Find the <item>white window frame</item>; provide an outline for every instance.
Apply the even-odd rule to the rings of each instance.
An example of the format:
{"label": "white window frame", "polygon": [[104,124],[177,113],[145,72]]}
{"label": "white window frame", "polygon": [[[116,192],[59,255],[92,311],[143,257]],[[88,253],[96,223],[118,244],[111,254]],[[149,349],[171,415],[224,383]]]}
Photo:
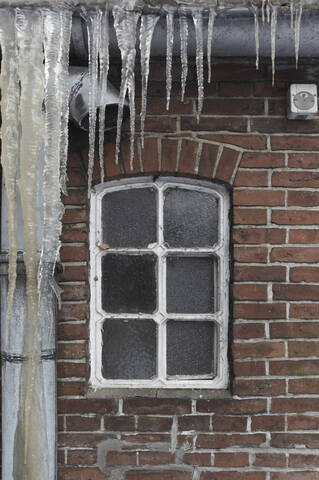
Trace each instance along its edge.
{"label": "white window frame", "polygon": [[[108,182],[96,186],[92,191],[90,217],[90,287],[91,291],[90,314],[90,360],[91,364],[90,385],[93,390],[106,389],[136,388],[151,389],[224,389],[228,387],[228,360],[227,356],[228,344],[229,300],[229,211],[230,207],[229,194],[226,188],[222,185],[206,181],[176,177],[159,177],[154,181],[154,177],[140,177]],[[158,189],[160,200],[157,205],[159,225],[163,225],[163,193],[167,187],[179,187],[208,193],[214,195],[218,199],[219,213],[219,231],[218,242],[212,248],[181,248],[167,249],[161,245],[155,244],[147,249],[128,248],[110,249],[109,252],[138,253],[155,252],[158,256],[158,283],[157,287],[158,307],[155,314],[112,314],[104,312],[101,305],[101,257],[106,253],[102,243],[102,198],[106,193],[126,189],[149,187],[151,185]],[[192,320],[212,320],[217,325],[216,332],[216,370],[214,378],[196,377],[172,377],[168,380],[164,378],[166,374],[166,329],[159,327],[157,344],[158,354],[162,360],[158,364],[158,378],[147,380],[140,379],[108,380],[102,377],[102,331],[103,323],[106,318],[139,318],[152,319],[160,325],[167,321],[161,312],[166,292],[166,281],[165,262],[161,260],[168,252],[172,254],[184,254],[200,256],[207,255],[214,255],[218,260],[218,277],[216,293],[217,303],[217,312],[210,314],[169,314],[169,319]],[[160,243],[164,238],[159,238]]]}

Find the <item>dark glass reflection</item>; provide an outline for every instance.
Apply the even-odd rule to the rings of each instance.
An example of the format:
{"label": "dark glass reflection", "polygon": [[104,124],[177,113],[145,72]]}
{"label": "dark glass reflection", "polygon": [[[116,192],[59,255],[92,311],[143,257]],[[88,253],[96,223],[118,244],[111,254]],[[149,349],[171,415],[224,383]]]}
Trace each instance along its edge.
{"label": "dark glass reflection", "polygon": [[102,200],[102,213],[103,243],[115,248],[125,247],[140,248],[156,242],[156,190],[149,188],[137,188],[133,189],[123,190],[107,193]]}
{"label": "dark glass reflection", "polygon": [[214,245],[218,240],[218,200],[212,195],[202,192],[175,187],[167,190],[165,194],[164,207],[164,241],[171,247],[204,247]]}
{"label": "dark glass reflection", "polygon": [[214,277],[215,263],[213,257],[194,257],[168,256],[167,261],[167,312],[174,313],[208,313],[215,311],[215,284]]}
{"label": "dark glass reflection", "polygon": [[214,348],[214,335],[215,327],[212,322],[204,321],[177,321],[169,320],[167,326],[167,374],[171,376],[176,375],[212,375],[213,370]]}
{"label": "dark glass reflection", "polygon": [[127,319],[106,319],[102,331],[102,339],[103,343],[102,350],[102,374],[105,379],[148,379],[156,375],[156,359],[157,329],[156,324],[151,320]]}
{"label": "dark glass reflection", "polygon": [[106,312],[121,313],[153,313],[156,308],[156,257],[151,254],[138,255],[116,254],[107,254],[102,257],[102,307]]}

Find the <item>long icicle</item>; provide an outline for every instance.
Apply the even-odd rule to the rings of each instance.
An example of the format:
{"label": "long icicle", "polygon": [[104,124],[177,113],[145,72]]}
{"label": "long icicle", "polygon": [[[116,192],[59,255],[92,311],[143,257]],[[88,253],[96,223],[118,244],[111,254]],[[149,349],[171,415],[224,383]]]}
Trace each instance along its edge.
{"label": "long icicle", "polygon": [[181,63],[181,100],[183,103],[185,94],[186,83],[188,72],[188,54],[187,50],[188,40],[188,24],[187,13],[185,7],[181,7],[179,11],[180,38]]}
{"label": "long icicle", "polygon": [[290,0],[290,24],[291,30],[294,26],[294,0]]}
{"label": "long icicle", "polygon": [[107,83],[109,67],[109,14],[106,8],[102,14],[100,31],[99,52],[99,80],[100,96],[99,119],[99,158],[101,174],[101,182],[104,182],[105,175],[104,162],[104,139],[105,121],[105,117],[107,94]]}
{"label": "long icicle", "polygon": [[216,16],[216,9],[214,8],[210,8],[209,11],[208,27],[207,38],[207,54],[208,74],[208,83],[211,83],[211,76],[212,66],[211,68],[212,46],[213,34],[214,24]]}
{"label": "long icicle", "polygon": [[198,93],[197,123],[199,121],[203,106],[204,89],[203,66],[203,26],[202,9],[195,9],[192,13],[195,28],[196,40],[196,67],[197,71]]}
{"label": "long icicle", "polygon": [[166,42],[166,98],[166,109],[169,110],[170,101],[172,84],[172,61],[173,55],[174,33],[174,15],[172,10],[168,10],[166,14],[167,37]]}
{"label": "long icicle", "polygon": [[134,153],[135,121],[135,68],[136,46],[136,34],[137,24],[140,17],[140,13],[117,6],[113,8],[114,26],[116,32],[118,44],[121,54],[122,64],[121,83],[118,110],[116,148],[116,164],[118,164],[118,158],[120,149],[121,129],[123,117],[123,110],[126,94],[128,91],[130,114],[130,168],[133,169]]}
{"label": "long icicle", "polygon": [[259,67],[259,10],[258,5],[255,5],[252,1],[251,5],[252,11],[253,9],[254,21],[255,43],[256,49],[256,68],[258,71]]}
{"label": "long icicle", "polygon": [[2,149],[1,162],[4,174],[8,222],[8,239],[9,243],[8,258],[8,285],[5,342],[7,347],[9,339],[14,295],[15,291],[17,274],[16,270],[17,254],[17,210],[16,206],[17,202],[17,172],[18,140],[19,136],[18,129],[18,118],[19,88],[17,66],[17,53],[15,35],[15,16],[13,10],[5,9],[0,17],[0,38],[2,53],[1,76],[1,90],[2,102],[1,106],[2,118],[1,134],[2,144]]}
{"label": "long icicle", "polygon": [[101,22],[101,9],[96,9],[87,13],[88,50],[89,52],[89,62],[88,66],[90,87],[89,96],[89,138],[88,173],[88,196],[90,196],[95,155],[96,120],[97,116],[97,102],[98,80],[98,57]]}
{"label": "long icicle", "polygon": [[142,148],[144,148],[144,128],[146,115],[147,97],[147,92],[149,72],[149,64],[150,60],[151,44],[155,27],[159,19],[158,15],[146,14],[148,15],[142,15],[141,21],[140,38],[140,49],[141,65],[142,87],[142,95],[141,118],[141,140]]}
{"label": "long icicle", "polygon": [[298,68],[299,56],[300,36],[300,32],[301,22],[303,10],[303,1],[299,0],[299,2],[296,13],[295,18],[295,23],[294,27],[295,33],[295,53],[296,69]]}
{"label": "long icicle", "polygon": [[271,52],[272,72],[272,84],[274,87],[275,73],[275,67],[276,47],[276,37],[277,23],[277,19],[278,7],[274,5],[272,5],[271,10],[271,24],[270,28],[271,32]]}

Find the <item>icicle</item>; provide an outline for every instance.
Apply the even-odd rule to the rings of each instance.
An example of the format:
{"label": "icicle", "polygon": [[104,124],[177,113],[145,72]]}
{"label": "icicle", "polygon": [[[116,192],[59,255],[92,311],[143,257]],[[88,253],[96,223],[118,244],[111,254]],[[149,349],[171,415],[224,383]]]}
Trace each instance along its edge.
{"label": "icicle", "polygon": [[290,0],[290,22],[291,30],[294,26],[294,0]]}
{"label": "icicle", "polygon": [[154,31],[156,25],[160,17],[156,15],[143,15],[141,20],[140,39],[141,72],[142,80],[142,96],[141,119],[141,140],[142,148],[144,148],[144,127],[146,114],[147,96],[147,91],[149,71],[149,67],[151,44]]}
{"label": "icicle", "polygon": [[262,22],[264,26],[265,20],[265,8],[266,0],[262,0],[261,10],[262,16]]}
{"label": "icicle", "polygon": [[216,16],[216,12],[215,8],[210,8],[209,11],[208,27],[207,38],[207,54],[208,74],[208,83],[211,83],[211,66],[212,46],[213,32],[214,24]]}
{"label": "icicle", "polygon": [[301,21],[303,9],[303,4],[302,0],[299,0],[299,4],[296,12],[295,19],[295,53],[296,69],[298,68],[299,56],[300,36],[300,31]]}
{"label": "icicle", "polygon": [[136,30],[138,21],[140,17],[139,13],[116,6],[113,8],[114,24],[122,60],[121,84],[118,111],[117,127],[116,148],[116,164],[118,164],[118,159],[120,147],[121,131],[125,98],[127,91],[129,96],[130,120],[130,167],[133,168],[134,152],[135,122],[135,68],[136,46]]}
{"label": "icicle", "polygon": [[188,55],[187,51],[188,37],[188,21],[186,11],[184,7],[181,7],[179,11],[180,38],[181,63],[182,68],[181,79],[181,100],[183,103],[185,94],[186,83],[188,72]]}
{"label": "icicle", "polygon": [[275,73],[275,65],[276,45],[276,39],[277,19],[278,7],[273,5],[272,4],[271,19],[271,51],[272,71],[272,85],[274,85]]}
{"label": "icicle", "polygon": [[196,40],[196,66],[197,70],[198,92],[198,100],[197,121],[199,121],[203,106],[204,89],[203,72],[203,32],[202,9],[195,9],[192,14],[195,28]]}
{"label": "icicle", "polygon": [[270,0],[267,0],[266,9],[267,23],[270,24],[271,18],[271,9]]}
{"label": "icicle", "polygon": [[254,17],[255,35],[256,55],[256,68],[258,71],[259,67],[259,19],[258,14],[259,16],[259,11],[258,6],[253,3],[251,5],[253,12]]}
{"label": "icicle", "polygon": [[104,182],[104,178],[105,174],[104,169],[104,140],[105,118],[106,101],[107,91],[107,82],[109,67],[109,16],[107,8],[102,14],[100,31],[99,52],[99,80],[100,96],[99,119],[99,158],[101,173],[101,182]]}
{"label": "icicle", "polygon": [[166,14],[167,36],[167,41],[166,64],[166,86],[167,96],[166,109],[169,110],[170,98],[171,94],[172,82],[172,60],[173,54],[174,32],[174,14],[170,9]]}
{"label": "icicle", "polygon": [[15,20],[14,11],[5,9],[0,16],[0,39],[2,52],[1,75],[1,90],[2,102],[1,106],[2,122],[1,130],[2,146],[1,162],[5,181],[6,196],[8,223],[8,232],[9,248],[8,257],[9,261],[8,266],[8,284],[5,342],[7,347],[9,338],[13,301],[16,283],[17,240],[17,216],[16,205],[17,197],[16,193],[18,144],[18,116],[19,88],[17,72],[17,55],[15,33]]}
{"label": "icicle", "polygon": [[90,87],[89,96],[89,144],[88,167],[88,196],[90,196],[92,181],[92,177],[94,164],[95,150],[96,123],[97,113],[97,101],[98,75],[98,60],[99,46],[101,22],[101,11],[98,9],[87,13],[88,50],[89,56],[89,60],[88,67]]}

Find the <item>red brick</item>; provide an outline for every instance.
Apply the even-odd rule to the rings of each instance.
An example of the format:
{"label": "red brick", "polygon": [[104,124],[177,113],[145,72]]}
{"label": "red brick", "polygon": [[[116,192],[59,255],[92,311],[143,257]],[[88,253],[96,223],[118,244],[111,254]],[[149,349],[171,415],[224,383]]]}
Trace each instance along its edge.
{"label": "red brick", "polygon": [[265,473],[261,472],[238,472],[231,470],[233,471],[211,472],[203,472],[201,476],[201,480],[265,480]]}
{"label": "red brick", "polygon": [[121,466],[134,465],[134,467],[137,463],[136,458],[137,457],[136,452],[125,452],[113,451],[109,451],[108,453],[107,451],[106,463],[108,467],[111,466]]}
{"label": "red brick", "polygon": [[234,280],[240,282],[244,281],[265,282],[274,281],[276,282],[285,281],[286,277],[286,267],[278,266],[241,266],[239,267],[235,267],[234,274]]}
{"label": "red brick", "polygon": [[252,262],[255,263],[267,263],[267,247],[247,247],[242,246],[240,247],[235,247],[233,255],[235,261],[239,262],[248,263]]}
{"label": "red brick", "polygon": [[260,446],[264,444],[266,440],[266,436],[263,434],[227,434],[229,435],[221,434],[200,434],[197,438],[197,448],[208,449],[220,449],[232,447],[256,447]]}
{"label": "red brick", "polygon": [[221,82],[219,86],[219,95],[223,97],[245,97],[250,96],[251,86],[252,85],[248,82]]}
{"label": "red brick", "polygon": [[290,380],[289,383],[289,393],[298,394],[318,394],[319,392],[319,379],[317,378],[313,378],[309,379],[300,379]]}
{"label": "red brick", "polygon": [[287,417],[288,421],[288,430],[318,430],[319,428],[319,418],[318,416],[306,415],[293,415]]}
{"label": "red brick", "polygon": [[317,375],[319,366],[319,360],[285,360],[281,361],[270,361],[270,375],[286,375],[291,376]]}
{"label": "red brick", "polygon": [[83,187],[87,185],[87,180],[85,176],[83,171],[75,169],[68,169],[68,174],[67,187]]}
{"label": "red brick", "polygon": [[71,265],[73,266],[66,265],[65,267],[64,265],[63,273],[59,275],[59,280],[60,282],[71,281],[83,281],[87,280],[88,276],[88,271],[87,267],[82,265],[81,266],[77,266]]}
{"label": "red brick", "polygon": [[191,471],[178,470],[174,469],[175,470],[161,470],[157,471],[153,469],[149,471],[144,470],[140,470],[130,471],[126,473],[125,480],[173,480],[171,479],[178,480],[191,480]]}
{"label": "red brick", "polygon": [[168,452],[145,451],[141,451],[140,453],[139,451],[139,464],[142,465],[164,465],[173,464],[174,462],[174,455]]}
{"label": "red brick", "polygon": [[125,443],[125,450],[132,450],[149,449],[156,450],[158,442],[165,443],[170,442],[171,436],[170,434],[157,433],[147,434],[138,434],[134,433],[128,434],[121,434],[122,439]]}
{"label": "red brick", "polygon": [[268,184],[268,172],[266,171],[255,171],[247,170],[247,171],[240,169],[242,170],[239,170],[236,176],[234,184],[239,187],[242,186],[254,187],[267,186]]}
{"label": "red brick", "polygon": [[88,221],[88,214],[86,210],[87,209],[82,208],[70,209],[72,208],[67,208],[62,219],[63,224],[82,223]]}
{"label": "red brick", "polygon": [[[178,114],[184,115],[193,113],[193,103],[189,100],[185,99],[183,103],[180,100],[175,98],[171,98],[169,109],[167,112],[166,106],[166,102],[161,98],[152,98],[147,104],[147,114],[150,115],[166,115],[164,116]],[[137,102],[137,108],[139,111],[142,102]]]}
{"label": "red brick", "polygon": [[256,82],[254,85],[254,96],[261,97],[285,97],[286,95],[286,90],[287,88],[285,83],[276,81],[274,85],[271,84],[271,82]]}
{"label": "red brick", "polygon": [[292,206],[317,207],[319,204],[319,192],[308,191],[290,190],[292,191],[288,191],[288,206]]}
{"label": "red brick", "polygon": [[273,287],[273,298],[276,300],[296,300],[294,301],[303,300],[319,300],[319,290],[317,285],[309,285],[287,284],[274,284]]}
{"label": "red brick", "polygon": [[253,118],[251,121],[251,132],[272,133],[277,134],[278,132],[287,133],[318,133],[318,122],[314,120],[306,122],[300,122],[299,120],[295,120],[295,121],[284,118],[262,117],[264,118]]}
{"label": "red brick", "polygon": [[265,362],[263,361],[257,361],[251,360],[253,361],[235,361],[233,367],[234,375],[239,377],[242,376],[264,376],[266,372],[265,367]]}
{"label": "red brick", "polygon": [[255,466],[260,467],[273,467],[271,468],[280,467],[285,467],[286,465],[286,458],[284,454],[262,453],[256,453],[254,463]]}
{"label": "red brick", "polygon": [[268,243],[269,244],[280,244],[285,241],[286,233],[286,229],[274,228],[237,228],[239,227],[233,229],[233,241],[237,243],[252,244]]}
{"label": "red brick", "polygon": [[197,400],[197,412],[209,413],[210,412],[218,414],[229,415],[236,415],[259,413],[264,413],[266,409],[266,400],[262,399],[217,399],[213,400]]}
{"label": "red brick", "polygon": [[253,209],[255,208],[247,208],[235,207],[233,211],[233,224],[252,225],[265,225],[267,222],[267,213],[266,209],[259,208]]}
{"label": "red brick", "polygon": [[233,298],[237,300],[267,300],[267,285],[261,284],[237,284],[233,286]]}
{"label": "red brick", "polygon": [[203,177],[208,178],[212,178],[218,152],[218,146],[210,144],[204,143],[202,145],[202,152],[200,160],[198,174]]}
{"label": "red brick", "polygon": [[92,448],[97,446],[101,442],[111,438],[108,434],[97,432],[93,432],[77,433],[60,433],[58,436],[58,444],[62,447],[64,446],[68,448]]}
{"label": "red brick", "polygon": [[61,359],[77,359],[86,358],[87,354],[87,350],[86,345],[85,343],[58,343],[57,348],[58,354],[58,358]]}
{"label": "red brick", "polygon": [[319,412],[319,398],[315,398],[311,397],[310,398],[304,397],[302,398],[276,398],[272,399],[272,403],[271,410],[274,412],[285,412],[289,413],[306,412]]}
{"label": "red brick", "polygon": [[[304,342],[300,341],[292,342],[288,342],[288,347],[289,357],[306,357],[319,356],[319,342],[314,342],[308,341]],[[318,326],[317,329],[317,333],[316,337],[318,337]]]}
{"label": "red brick", "polygon": [[73,414],[80,413],[78,414],[92,413],[96,414],[100,413],[103,414],[110,413],[114,413],[117,409],[117,402],[113,400],[107,399],[100,400],[90,399],[65,399],[58,401],[58,413],[69,413]]}
{"label": "red brick", "polygon": [[236,303],[234,307],[234,318],[254,319],[280,319],[286,317],[286,305],[283,303],[252,303],[240,304]]}
{"label": "red brick", "polygon": [[247,417],[229,416],[222,415],[224,416],[215,415],[213,418],[213,432],[246,432],[247,426]]}
{"label": "red brick", "polygon": [[167,417],[147,416],[139,416],[138,419],[138,425],[137,430],[140,431],[160,432],[163,431],[170,431],[172,426],[172,418]]}
{"label": "red brick", "polygon": [[311,151],[319,149],[319,136],[309,136],[295,135],[291,136],[287,135],[281,135],[279,136],[273,136],[271,139],[271,146],[273,150],[296,150],[298,151],[303,150],[307,151],[311,150]]}
{"label": "red brick", "polygon": [[264,104],[263,100],[259,99],[222,99],[218,98],[216,99],[207,99],[204,103],[203,111],[203,115],[211,114],[218,115],[260,115],[264,114]]}
{"label": "red brick", "polygon": [[131,416],[106,416],[104,419],[104,426],[105,430],[110,431],[134,431],[135,429],[135,417]]}
{"label": "red brick", "polygon": [[290,318],[311,319],[318,319],[319,317],[319,304],[313,303],[308,303],[304,304],[300,303],[302,304],[291,304],[290,309]]}
{"label": "red brick", "polygon": [[63,323],[58,326],[58,336],[59,340],[80,340],[87,339],[88,337],[88,330],[86,325],[81,323],[82,324],[76,323],[70,323],[72,324]]}
{"label": "red brick", "polygon": [[242,324],[235,324],[233,330],[235,340],[236,339],[242,339],[263,338],[265,335],[265,327],[263,323],[246,323]]}
{"label": "red brick", "polygon": [[75,416],[66,416],[66,429],[69,431],[95,431],[100,429],[101,418],[98,416],[89,417],[77,415]]}
{"label": "red brick", "polygon": [[319,169],[319,159],[318,154],[290,154],[288,160],[288,166],[291,168]]}
{"label": "red brick", "polygon": [[162,149],[161,168],[162,172],[176,172],[177,162],[177,140],[173,139],[164,139],[162,142]]}
{"label": "red brick", "polygon": [[125,413],[140,414],[164,414],[162,415],[178,414],[182,415],[183,414],[191,413],[191,404],[190,400],[172,399],[154,399],[132,398],[124,401],[123,410]]}
{"label": "red brick", "polygon": [[319,174],[313,172],[301,171],[291,171],[287,172],[274,172],[272,176],[272,186],[294,187],[298,187],[315,188],[319,186]]}
{"label": "red brick", "polygon": [[86,375],[87,367],[85,363],[76,363],[65,362],[61,363],[58,363],[57,365],[58,373],[58,377],[60,378],[75,377],[85,377]]}
{"label": "red brick", "polygon": [[294,230],[292,229],[289,233],[289,239],[290,243],[301,244],[314,244],[319,243],[319,228],[318,230],[308,229],[298,229]]}
{"label": "red brick", "polygon": [[276,210],[272,212],[272,216],[271,221],[276,224],[283,225],[310,225],[314,224],[319,225],[319,212],[315,211],[303,210]]}
{"label": "red brick", "polygon": [[59,480],[105,480],[105,475],[98,468],[90,467],[82,467],[84,468],[64,466],[59,468]]}
{"label": "red brick", "polygon": [[194,172],[196,154],[198,147],[198,143],[199,142],[186,140],[184,139],[182,142],[180,157],[180,162],[179,171],[186,174],[193,174]]}
{"label": "red brick", "polygon": [[84,396],[86,391],[86,386],[85,382],[81,381],[82,382],[68,381],[58,381],[57,386],[57,395],[60,396]]}
{"label": "red brick", "polygon": [[319,248],[313,247],[306,248],[294,247],[276,247],[271,250],[270,258],[271,262],[276,261],[284,262],[305,263],[315,263],[319,262]]}
{"label": "red brick", "polygon": [[290,269],[290,280],[294,282],[319,282],[319,267],[295,267]]}
{"label": "red brick", "polygon": [[187,415],[178,418],[178,423],[179,431],[189,431],[193,430],[198,431],[208,431],[210,426],[210,417],[205,415]]}
{"label": "red brick", "polygon": [[[181,118],[181,131],[206,131],[210,132],[214,131],[216,132],[220,131],[241,132],[247,132],[247,121],[245,118],[235,117],[215,117],[201,116],[199,124],[197,121],[197,117],[185,116]],[[215,114],[212,111],[211,114]]]}
{"label": "red brick", "polygon": [[62,303],[62,307],[61,310],[58,310],[58,317],[59,321],[64,321],[83,320],[87,318],[88,312],[88,305],[84,303],[72,304],[70,304]]}
{"label": "red brick", "polygon": [[221,155],[217,169],[215,178],[219,180],[224,181],[230,183],[233,174],[236,166],[239,154],[237,150],[233,150],[229,148],[224,147]]}
{"label": "red brick", "polygon": [[239,343],[233,344],[232,350],[234,358],[270,358],[283,357],[285,354],[285,346],[283,342],[274,342],[266,341],[262,342]]}
{"label": "red brick", "polygon": [[176,131],[176,119],[172,117],[157,116],[153,116],[153,117],[148,116],[146,117],[145,126],[145,132],[167,132],[171,133]]}
{"label": "red brick", "polygon": [[239,63],[235,63],[231,62],[227,63],[223,63],[214,65],[213,72],[213,79],[216,81],[235,81],[233,80],[247,82],[248,78],[250,82],[255,81],[264,81],[264,72],[262,68],[256,71],[255,64],[248,61],[246,62],[240,59]]}
{"label": "red brick", "polygon": [[87,285],[80,285],[78,284],[74,285],[64,284],[62,288],[63,288],[63,293],[62,291],[61,297],[62,301],[74,301],[87,300],[89,295]]}
{"label": "red brick", "polygon": [[309,467],[319,467],[319,456],[317,455],[296,454],[290,454],[289,457],[289,466],[292,467],[302,468]]}
{"label": "red brick", "polygon": [[318,448],[319,442],[319,434],[309,434],[301,433],[303,434],[293,433],[276,433],[272,435],[271,442],[271,446],[275,447],[284,448],[296,448],[297,445],[301,445],[306,446],[302,448]]}
{"label": "red brick", "polygon": [[318,476],[316,472],[306,471],[299,471],[293,472],[291,471],[287,473],[272,472],[271,475],[271,480],[317,480]]}
{"label": "red brick", "polygon": [[150,172],[154,173],[158,171],[159,167],[158,162],[158,142],[156,138],[144,138],[144,148],[141,148],[141,153],[143,165],[144,172],[146,173]]}
{"label": "red brick", "polygon": [[270,332],[271,338],[315,338],[319,337],[319,323],[315,322],[290,322],[276,323],[278,322],[270,324]]}
{"label": "red brick", "polygon": [[239,395],[254,395],[277,395],[284,394],[286,389],[286,385],[285,380],[257,380],[255,379],[251,380],[235,379],[234,388],[234,394]]}
{"label": "red brick", "polygon": [[105,174],[108,179],[116,177],[120,175],[121,173],[120,164],[116,165],[115,160],[115,142],[109,142],[104,148],[104,162]]}
{"label": "red brick", "polygon": [[247,134],[248,135],[240,134],[225,134],[211,133],[209,134],[199,135],[200,138],[206,140],[222,144],[233,145],[244,149],[251,150],[264,150],[266,147],[266,137],[261,135],[257,135]]}
{"label": "red brick", "polygon": [[[87,242],[88,238],[88,229],[86,224],[81,223],[79,224],[64,224],[62,229],[61,240],[63,243],[86,242]],[[72,256],[70,260],[73,260]]]}
{"label": "red brick", "polygon": [[253,416],[252,419],[251,427],[253,431],[285,431],[285,417],[282,415],[260,415],[258,416]]}
{"label": "red brick", "polygon": [[211,454],[209,453],[199,453],[195,452],[197,453],[185,453],[183,457],[183,463],[193,466],[210,466],[211,464]]}
{"label": "red brick", "polygon": [[71,465],[91,465],[96,463],[96,454],[95,450],[81,449],[79,450],[68,450],[67,459],[67,463]]}
{"label": "red brick", "polygon": [[237,453],[233,452],[229,453],[216,452],[214,455],[214,466],[219,467],[224,467],[228,468],[235,467],[244,467],[249,465],[249,457],[248,453]]}
{"label": "red brick", "polygon": [[87,260],[88,256],[88,252],[86,247],[80,246],[62,246],[60,250],[60,255],[61,261],[83,261]]}
{"label": "red brick", "polygon": [[254,189],[249,190],[239,190],[234,192],[234,196],[233,200],[235,205],[268,206],[283,206],[285,199],[285,192],[276,190],[266,189]]}
{"label": "red brick", "polygon": [[87,189],[82,188],[78,188],[74,189],[75,188],[70,188],[68,189],[67,190],[67,195],[62,194],[64,195],[61,196],[63,204],[66,205],[75,205],[77,206],[82,205],[87,205],[88,201],[88,198]]}
{"label": "red brick", "polygon": [[240,168],[275,168],[284,167],[285,163],[284,155],[280,153],[276,153],[244,152],[240,165]]}

